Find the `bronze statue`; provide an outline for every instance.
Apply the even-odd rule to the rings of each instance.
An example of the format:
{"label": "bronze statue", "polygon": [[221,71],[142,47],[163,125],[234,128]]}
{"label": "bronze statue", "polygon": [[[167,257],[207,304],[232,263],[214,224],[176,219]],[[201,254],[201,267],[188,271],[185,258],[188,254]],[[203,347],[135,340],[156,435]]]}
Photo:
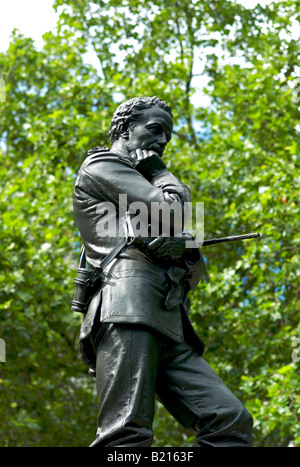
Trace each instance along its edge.
{"label": "bronze statue", "polygon": [[[162,158],[164,150],[172,135],[173,119],[171,108],[158,97],[133,98],[118,107],[111,122],[111,148],[93,148],[79,171],[74,190],[74,213],[84,247],[78,279],[78,295],[74,298],[73,309],[84,312],[80,336],[80,346],[83,359],[95,375],[99,404],[98,431],[91,447],[150,447],[153,440],[152,424],[156,397],[183,426],[195,433],[196,445],[228,447],[250,446],[252,441],[252,418],[243,405],[231,392],[203,358],[204,344],[193,328],[188,315],[188,291],[196,287],[203,273],[204,263],[200,249],[192,238],[178,234],[175,211],[179,209],[182,221],[186,202],[190,204],[190,190],[168,170]],[[169,216],[152,213],[153,204],[170,207]],[[155,224],[155,236],[151,228]],[[89,269],[85,269],[85,260]]]}

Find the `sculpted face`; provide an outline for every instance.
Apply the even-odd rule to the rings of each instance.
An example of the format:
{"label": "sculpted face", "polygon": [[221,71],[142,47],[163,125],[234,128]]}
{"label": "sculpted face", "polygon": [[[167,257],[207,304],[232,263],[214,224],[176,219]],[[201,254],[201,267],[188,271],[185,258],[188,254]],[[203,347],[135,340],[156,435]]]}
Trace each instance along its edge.
{"label": "sculpted face", "polygon": [[172,138],[173,120],[169,113],[157,106],[153,106],[144,110],[139,120],[133,123],[134,127],[129,129],[127,144],[127,149],[129,153],[138,149],[145,150],[153,150],[161,157],[162,157],[165,147]]}

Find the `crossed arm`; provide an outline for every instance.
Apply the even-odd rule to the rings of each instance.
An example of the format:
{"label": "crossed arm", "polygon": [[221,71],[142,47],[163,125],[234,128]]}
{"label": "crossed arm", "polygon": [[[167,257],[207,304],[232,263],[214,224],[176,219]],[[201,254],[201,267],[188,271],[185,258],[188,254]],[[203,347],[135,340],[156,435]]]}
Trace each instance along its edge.
{"label": "crossed arm", "polygon": [[[147,225],[153,221],[150,216],[152,203],[160,204],[166,203],[170,206],[176,201],[181,208],[183,217],[184,203],[190,203],[190,190],[171,173],[167,169],[162,159],[152,151],[138,151],[131,156],[131,160],[112,153],[108,153],[101,155],[96,155],[89,158],[82,168],[82,178],[78,182],[80,187],[87,193],[97,199],[107,200],[118,206],[120,195],[126,195],[127,205],[129,211],[132,204],[137,202],[144,203],[148,214],[144,222]],[[195,264],[199,261],[201,254],[198,248],[187,248],[186,238],[175,238],[170,235],[166,237],[158,236],[149,246],[149,252],[154,256],[169,263],[185,261],[185,265]],[[172,228],[172,218],[165,219],[162,215],[161,222],[161,231]]]}

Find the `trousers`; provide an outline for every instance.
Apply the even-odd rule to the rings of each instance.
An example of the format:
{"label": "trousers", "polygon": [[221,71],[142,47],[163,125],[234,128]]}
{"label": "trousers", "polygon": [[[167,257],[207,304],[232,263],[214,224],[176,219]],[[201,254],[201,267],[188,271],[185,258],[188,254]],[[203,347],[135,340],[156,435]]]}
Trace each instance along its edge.
{"label": "trousers", "polygon": [[252,442],[252,417],[238,398],[234,395],[201,355],[186,343],[177,343],[146,326],[127,324],[104,324],[101,329],[101,337],[95,348],[97,358],[96,369],[96,380],[99,408],[97,437],[89,447],[151,447],[153,440],[152,424],[155,410],[155,397],[159,400],[172,415],[187,429],[195,434],[197,447],[249,447]]}

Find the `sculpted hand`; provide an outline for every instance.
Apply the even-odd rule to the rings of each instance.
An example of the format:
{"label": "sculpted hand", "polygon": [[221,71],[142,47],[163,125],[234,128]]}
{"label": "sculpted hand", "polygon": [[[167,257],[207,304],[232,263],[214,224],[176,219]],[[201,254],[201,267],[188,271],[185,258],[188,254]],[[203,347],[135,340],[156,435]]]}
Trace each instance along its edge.
{"label": "sculpted hand", "polygon": [[149,180],[151,180],[155,175],[163,170],[166,170],[166,166],[161,157],[155,151],[151,150],[144,150],[138,149],[130,154],[130,158],[133,163],[135,167],[143,176]]}
{"label": "sculpted hand", "polygon": [[157,155],[159,154],[152,150],[146,150],[138,149],[130,153],[130,158],[136,167],[136,165],[137,165],[144,160],[152,157],[153,156],[159,156]]}
{"label": "sculpted hand", "polygon": [[147,254],[155,261],[164,265],[180,267],[180,268],[187,269],[187,274],[185,277],[187,281],[189,289],[195,289],[205,271],[205,263],[200,249],[197,245],[194,238],[189,236],[184,235],[181,237],[159,237],[157,238],[149,244]]}
{"label": "sculpted hand", "polygon": [[187,246],[187,239],[185,236],[181,237],[164,237],[160,236],[153,241],[149,244],[148,249],[150,255],[155,257],[160,260],[173,262],[181,259],[184,255],[188,253],[189,249]]}

